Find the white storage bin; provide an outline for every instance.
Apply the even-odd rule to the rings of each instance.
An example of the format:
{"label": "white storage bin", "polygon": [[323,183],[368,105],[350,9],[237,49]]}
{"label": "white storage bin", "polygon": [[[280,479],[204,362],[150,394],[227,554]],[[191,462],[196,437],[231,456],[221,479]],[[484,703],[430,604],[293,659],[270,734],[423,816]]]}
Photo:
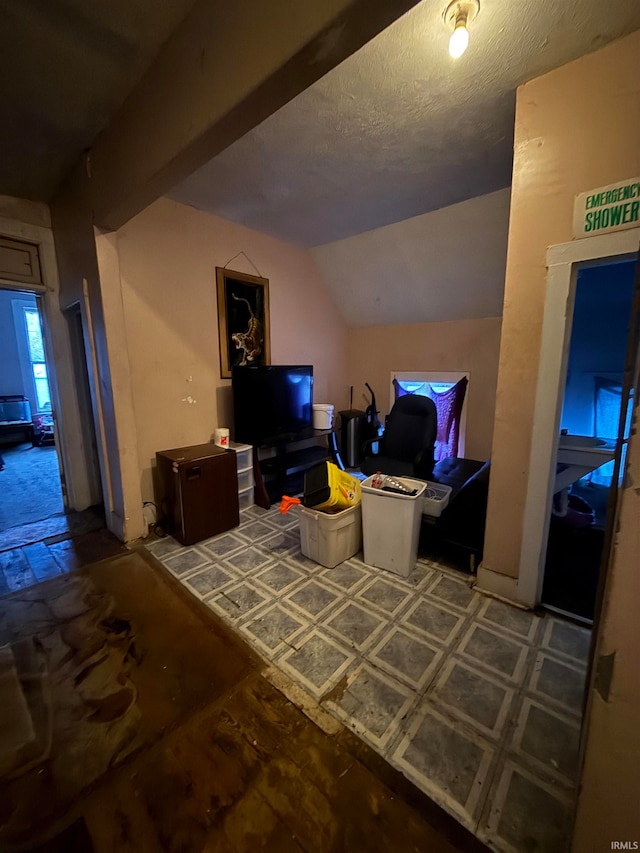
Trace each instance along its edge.
{"label": "white storage bin", "polygon": [[361,505],[359,504],[336,513],[328,513],[300,506],[300,528],[301,550],[303,554],[316,562],[329,568],[333,568],[358,552],[362,544],[362,520]]}
{"label": "white storage bin", "polygon": [[313,422],[313,429],[331,429],[333,421],[334,407],[333,405],[325,404],[313,404],[312,408]]}
{"label": "white storage bin", "polygon": [[242,470],[238,469],[237,473],[238,485],[238,492],[244,491],[250,487],[252,487],[254,483],[253,467],[249,467]]}
{"label": "white storage bin", "polygon": [[254,486],[252,485],[248,488],[238,492],[238,496],[239,508],[241,510],[250,506],[254,505]]}
{"label": "white storage bin", "polygon": [[410,575],[416,565],[423,504],[423,498],[426,487],[426,482],[403,477],[393,478],[410,490],[416,489],[416,495],[406,495],[372,487],[373,476],[367,478],[362,484],[362,511],[364,562],[371,566],[384,569],[405,577]]}
{"label": "white storage bin", "polygon": [[229,447],[236,452],[237,462],[237,469],[240,471],[253,466],[253,457],[252,453],[253,447],[250,445],[233,442],[230,442]]}
{"label": "white storage bin", "polygon": [[440,483],[427,482],[423,500],[423,515],[427,515],[433,517],[439,517],[448,504],[452,490],[452,487]]}

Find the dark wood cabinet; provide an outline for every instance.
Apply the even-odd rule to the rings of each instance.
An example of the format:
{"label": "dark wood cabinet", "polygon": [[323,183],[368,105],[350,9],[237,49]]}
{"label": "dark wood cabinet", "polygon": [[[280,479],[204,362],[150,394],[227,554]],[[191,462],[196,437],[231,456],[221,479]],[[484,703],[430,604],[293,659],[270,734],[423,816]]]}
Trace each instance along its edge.
{"label": "dark wood cabinet", "polygon": [[157,471],[157,502],[160,513],[168,532],[185,545],[190,545],[216,535],[239,525],[238,485],[236,455],[233,450],[220,448],[212,443],[163,451],[156,453]]}

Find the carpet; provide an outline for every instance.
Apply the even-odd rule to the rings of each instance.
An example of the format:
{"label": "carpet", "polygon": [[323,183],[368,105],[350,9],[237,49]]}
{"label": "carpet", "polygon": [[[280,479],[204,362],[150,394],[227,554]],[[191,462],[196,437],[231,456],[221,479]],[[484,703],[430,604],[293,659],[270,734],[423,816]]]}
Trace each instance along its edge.
{"label": "carpet", "polygon": [[[199,710],[213,703],[262,665],[254,654],[140,550],[92,565],[0,599],[0,637],[4,678],[13,709],[0,745],[3,774],[0,778],[0,850],[31,849],[72,823],[74,803],[106,774],[168,733]],[[17,684],[22,685],[23,697],[17,693]]]}
{"label": "carpet", "polygon": [[19,525],[42,520],[57,513],[63,512],[64,507],[57,456],[55,447],[33,447],[29,444],[2,448],[5,467],[0,473],[0,532]]}

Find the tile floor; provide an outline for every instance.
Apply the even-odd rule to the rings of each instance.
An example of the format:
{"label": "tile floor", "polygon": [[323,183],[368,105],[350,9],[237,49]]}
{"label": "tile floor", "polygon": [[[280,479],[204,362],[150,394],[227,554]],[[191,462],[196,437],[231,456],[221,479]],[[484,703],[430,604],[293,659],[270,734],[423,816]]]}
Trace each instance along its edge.
{"label": "tile floor", "polygon": [[297,516],[251,507],[243,511],[239,528],[188,548],[169,538],[149,543],[149,550],[193,593],[236,629],[265,657],[277,665],[419,787],[490,846],[501,853],[556,853],[568,849],[577,765],[581,705],[590,636],[588,630],[548,615],[542,617],[514,608],[473,591],[470,577],[421,559],[407,580],[364,565],[361,554],[330,570],[301,555]]}

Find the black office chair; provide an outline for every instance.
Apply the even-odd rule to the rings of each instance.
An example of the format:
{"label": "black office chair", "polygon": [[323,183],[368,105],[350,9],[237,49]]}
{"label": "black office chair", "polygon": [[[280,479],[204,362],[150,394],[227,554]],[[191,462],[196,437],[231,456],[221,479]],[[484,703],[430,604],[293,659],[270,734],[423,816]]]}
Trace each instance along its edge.
{"label": "black office chair", "polygon": [[[368,476],[380,472],[388,475],[413,477],[426,480],[431,478],[434,465],[434,449],[437,432],[437,415],[435,403],[428,397],[413,395],[403,395],[396,400],[388,417],[383,435],[379,438],[370,439],[365,444],[363,450],[364,459],[361,465],[361,471]],[[373,453],[372,447],[378,442],[378,453]]]}

